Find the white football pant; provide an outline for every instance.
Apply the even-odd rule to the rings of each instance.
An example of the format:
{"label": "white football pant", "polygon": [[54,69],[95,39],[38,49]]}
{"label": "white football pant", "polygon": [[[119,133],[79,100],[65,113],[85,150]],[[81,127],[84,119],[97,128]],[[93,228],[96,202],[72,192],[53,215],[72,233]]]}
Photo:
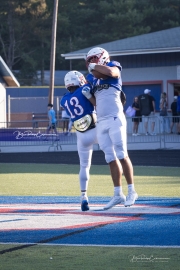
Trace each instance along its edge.
{"label": "white football pant", "polygon": [[105,154],[105,159],[107,163],[109,163],[117,158],[122,159],[128,156],[127,149],[127,144],[126,123],[126,119],[125,121],[123,116],[122,119],[121,119],[117,117],[111,117],[107,119],[99,121],[97,124],[97,135],[98,141],[100,148]]}
{"label": "white football pant", "polygon": [[84,132],[80,132],[76,131],[77,139],[77,145],[78,153],[80,161],[80,170],[79,174],[80,186],[81,191],[86,191],[88,187],[89,176],[89,172],[91,164],[92,155],[93,149],[93,144],[96,144],[97,142],[97,129],[95,128],[89,130]]}

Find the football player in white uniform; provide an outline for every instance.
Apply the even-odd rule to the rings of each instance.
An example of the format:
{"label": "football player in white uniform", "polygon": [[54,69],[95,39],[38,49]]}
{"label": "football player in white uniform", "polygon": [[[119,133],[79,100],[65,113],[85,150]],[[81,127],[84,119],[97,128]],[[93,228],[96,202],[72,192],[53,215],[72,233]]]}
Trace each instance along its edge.
{"label": "football player in white uniform", "polygon": [[[126,119],[123,110],[123,106],[120,97],[120,93],[122,90],[121,72],[122,68],[119,62],[111,61],[108,52],[102,48],[96,47],[89,51],[86,58],[86,64],[90,73],[87,77],[87,81],[91,83],[93,90],[91,91],[83,91],[84,95],[92,100],[94,94],[96,104],[97,120],[97,136],[100,148],[105,154],[106,161],[109,165],[114,186],[114,196],[108,204],[104,208],[105,210],[122,203],[126,206],[130,206],[133,205],[138,197],[134,187],[133,167],[130,158],[128,157],[127,146]],[[124,175],[128,185],[128,193],[127,197],[123,194],[121,181],[122,175],[121,164],[122,166]]]}
{"label": "football player in white uniform", "polygon": [[64,108],[70,116],[74,126],[76,130],[77,140],[77,145],[78,153],[80,161],[80,168],[79,177],[81,193],[81,211],[88,211],[89,209],[87,192],[89,179],[89,172],[90,168],[93,149],[93,144],[97,144],[96,123],[96,114],[94,108],[92,104],[82,93],[83,88],[88,88],[84,76],[80,72],[76,71],[69,71],[65,76],[64,80],[65,86],[69,92],[63,96],[60,102],[60,106]]}

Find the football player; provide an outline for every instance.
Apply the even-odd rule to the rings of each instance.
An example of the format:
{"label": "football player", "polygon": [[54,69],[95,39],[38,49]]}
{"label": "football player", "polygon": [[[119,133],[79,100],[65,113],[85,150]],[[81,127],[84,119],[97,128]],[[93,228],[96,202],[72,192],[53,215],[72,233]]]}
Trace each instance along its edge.
{"label": "football player", "polygon": [[[97,136],[100,148],[105,154],[106,161],[109,165],[114,186],[114,196],[108,204],[103,209],[109,209],[118,204],[124,204],[125,206],[129,206],[133,205],[138,197],[134,187],[133,171],[133,167],[127,151],[126,119],[123,110],[123,105],[120,97],[120,93],[122,90],[121,72],[122,68],[119,62],[111,61],[108,53],[104,48],[96,47],[89,51],[86,57],[86,65],[90,73],[87,77],[87,79],[91,84],[93,88],[93,92],[86,88],[83,94],[88,98],[93,99],[93,94],[95,97],[96,106],[97,118]],[[121,181],[122,175],[121,164],[128,186],[128,193],[127,197],[123,194]]]}
{"label": "football player", "polygon": [[68,93],[63,96],[60,102],[60,106],[64,108],[70,116],[74,126],[76,130],[77,140],[77,148],[80,161],[80,168],[79,177],[81,192],[81,211],[88,211],[89,209],[87,192],[89,179],[89,172],[90,168],[93,149],[93,144],[97,144],[96,125],[96,113],[93,106],[92,101],[90,96],[91,103],[82,93],[82,89],[89,88],[84,76],[80,72],[76,71],[70,71],[65,75],[64,82],[67,89]]}

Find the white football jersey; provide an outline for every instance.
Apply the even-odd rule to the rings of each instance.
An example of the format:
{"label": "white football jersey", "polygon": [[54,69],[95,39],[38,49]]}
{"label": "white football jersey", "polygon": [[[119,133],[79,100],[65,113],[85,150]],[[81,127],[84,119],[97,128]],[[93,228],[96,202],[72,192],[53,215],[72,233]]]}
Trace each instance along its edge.
{"label": "white football jersey", "polygon": [[[122,82],[121,77],[119,78],[108,77],[108,78],[104,80],[98,79],[99,80],[94,80],[93,85],[93,92],[95,96],[96,100],[96,108],[98,121],[109,118],[110,117],[116,117],[121,118],[122,115],[124,119],[123,106],[120,97],[120,93],[122,85]],[[119,62],[114,61],[107,63],[107,66],[114,67],[112,66],[116,66],[121,70],[122,69]]]}

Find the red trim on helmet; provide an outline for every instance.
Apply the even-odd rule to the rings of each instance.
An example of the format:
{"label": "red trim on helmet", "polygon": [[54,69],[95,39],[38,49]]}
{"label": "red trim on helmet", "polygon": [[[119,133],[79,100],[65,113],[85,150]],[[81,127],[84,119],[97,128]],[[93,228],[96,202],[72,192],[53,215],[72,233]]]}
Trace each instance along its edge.
{"label": "red trim on helmet", "polygon": [[[103,50],[103,52],[98,54],[98,55],[93,55],[89,56],[86,60],[86,66],[88,67],[90,63],[94,63],[98,64],[99,59],[101,58],[104,52]],[[88,61],[92,58],[97,58],[97,60],[92,62]],[[99,57],[97,56],[99,55]]]}

